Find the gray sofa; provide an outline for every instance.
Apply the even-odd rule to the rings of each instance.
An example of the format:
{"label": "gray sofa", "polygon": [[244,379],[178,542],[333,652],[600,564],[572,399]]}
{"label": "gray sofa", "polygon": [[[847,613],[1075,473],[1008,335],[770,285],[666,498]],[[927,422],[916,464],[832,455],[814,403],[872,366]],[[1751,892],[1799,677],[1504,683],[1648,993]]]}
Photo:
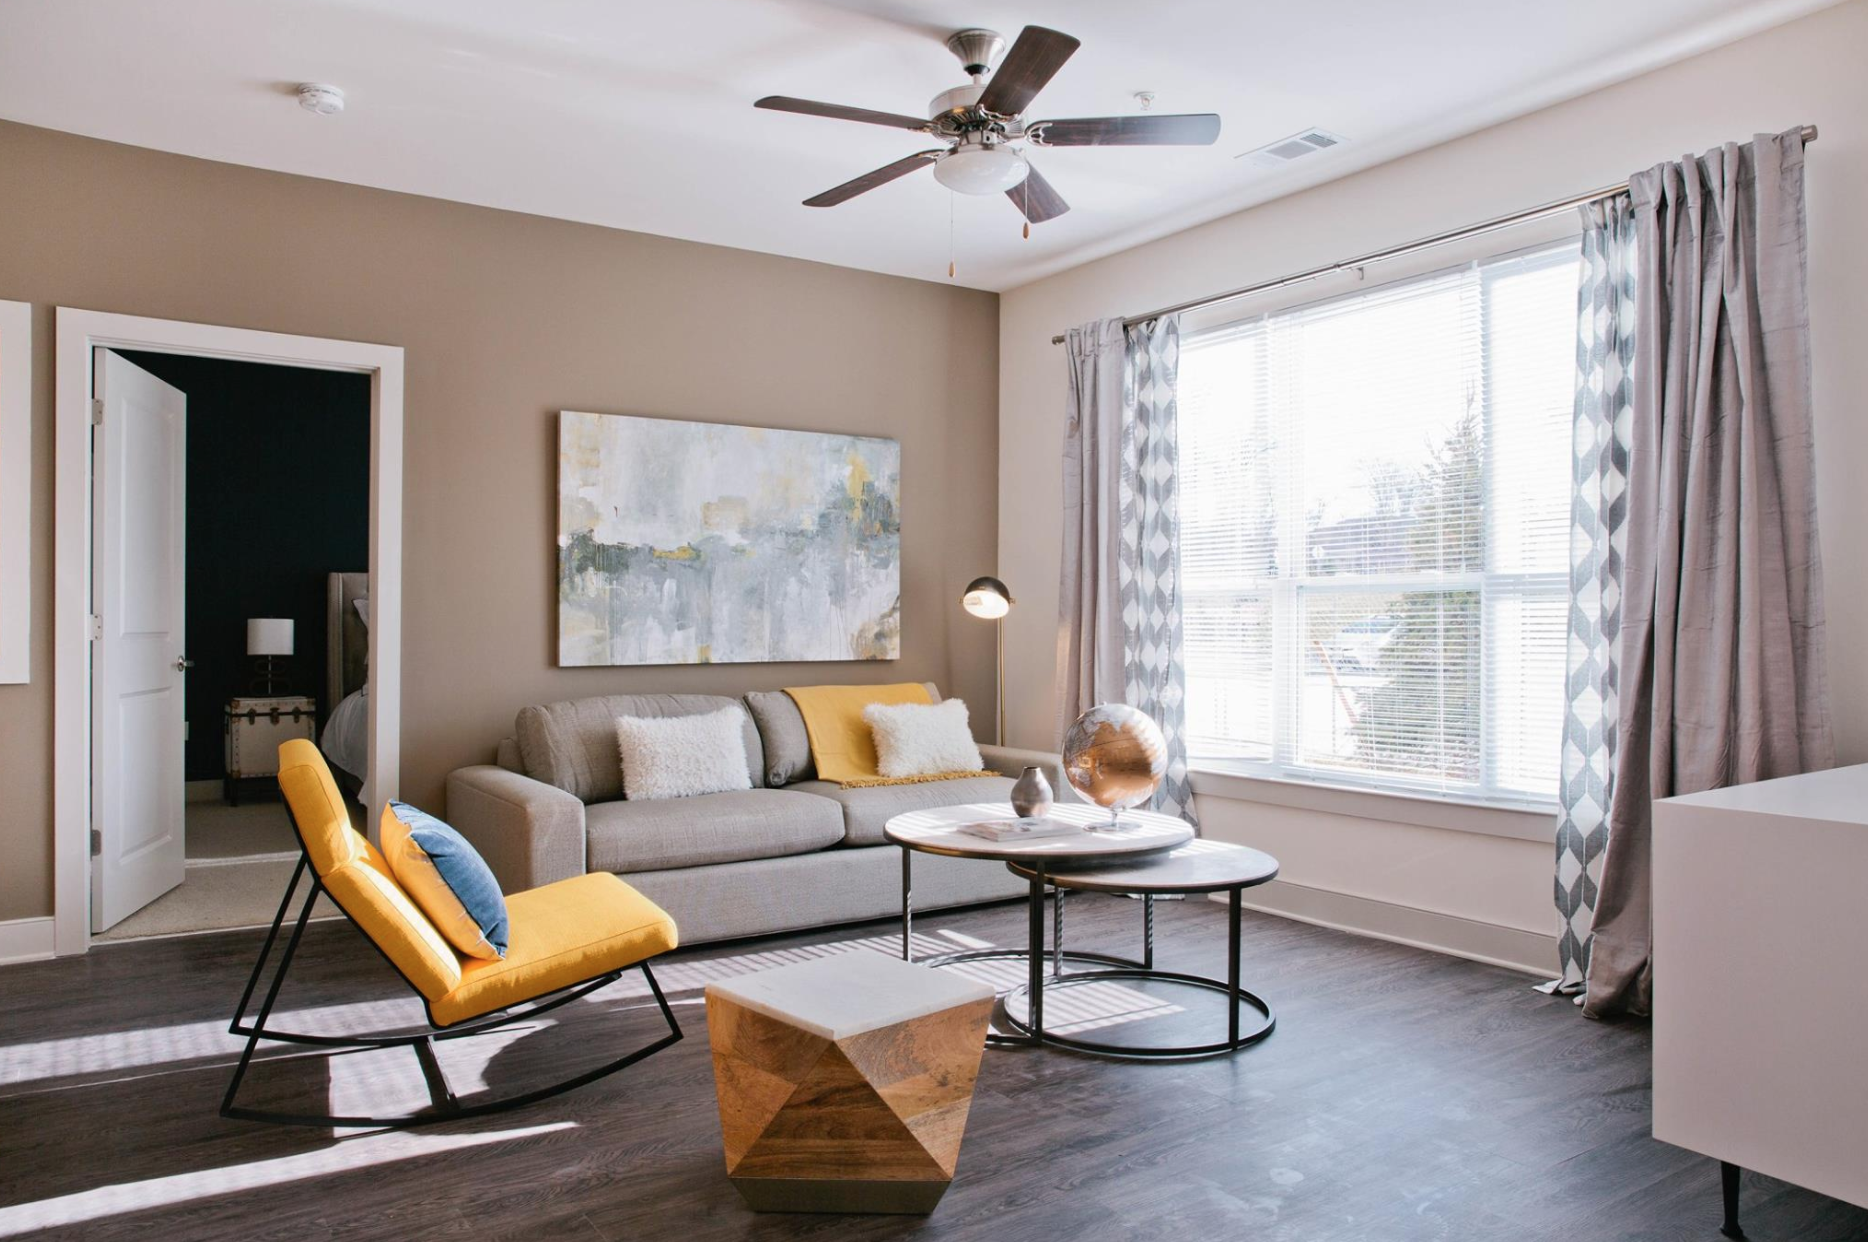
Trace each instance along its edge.
{"label": "gray sofa", "polygon": [[[529,707],[518,713],[514,736],[500,743],[497,764],[460,768],[448,777],[446,819],[478,849],[508,893],[600,869],[618,874],[674,916],[683,943],[694,944],[896,915],[900,909],[900,851],[883,840],[884,823],[901,812],[960,803],[1006,801],[1016,773],[1029,764],[1043,766],[1055,789],[1063,789],[1056,755],[982,746],[988,772],[974,779],[848,789],[816,779],[802,717],[791,697],[774,690],[734,698],[688,694],[604,696]],[[621,716],[677,716],[711,712],[736,704],[742,709],[750,790],[655,801],[624,800],[614,721]],[[919,855],[914,862],[914,904],[918,911],[1016,898],[1027,890],[1002,864]]]}

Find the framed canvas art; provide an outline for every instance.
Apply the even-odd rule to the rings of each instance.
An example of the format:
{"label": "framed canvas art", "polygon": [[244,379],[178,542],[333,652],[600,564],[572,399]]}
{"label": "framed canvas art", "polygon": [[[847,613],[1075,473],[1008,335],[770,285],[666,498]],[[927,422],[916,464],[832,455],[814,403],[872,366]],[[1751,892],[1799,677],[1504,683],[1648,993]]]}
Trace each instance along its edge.
{"label": "framed canvas art", "polygon": [[896,659],[900,653],[900,444],[889,439],[566,411],[559,415],[559,665],[572,666]]}
{"label": "framed canvas art", "polygon": [[0,683],[26,683],[29,679],[30,604],[31,430],[31,307],[26,302],[0,301]]}

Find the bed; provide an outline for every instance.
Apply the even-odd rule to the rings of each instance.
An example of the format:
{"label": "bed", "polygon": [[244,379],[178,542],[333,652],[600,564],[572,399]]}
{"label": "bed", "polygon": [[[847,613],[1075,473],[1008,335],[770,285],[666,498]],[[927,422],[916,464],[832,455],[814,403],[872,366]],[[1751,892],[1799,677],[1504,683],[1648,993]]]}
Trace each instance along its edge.
{"label": "bed", "polygon": [[346,793],[361,800],[368,776],[369,711],[367,690],[369,578],[367,572],[332,572],[327,579],[327,639],[326,702],[332,705],[319,744]]}

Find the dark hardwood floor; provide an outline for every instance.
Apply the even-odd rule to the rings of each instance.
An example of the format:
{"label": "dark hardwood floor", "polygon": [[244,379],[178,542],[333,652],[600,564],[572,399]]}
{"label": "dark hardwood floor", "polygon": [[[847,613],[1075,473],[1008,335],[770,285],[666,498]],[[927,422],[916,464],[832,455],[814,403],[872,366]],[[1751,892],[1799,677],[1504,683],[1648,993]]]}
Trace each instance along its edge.
{"label": "dark hardwood floor", "polygon": [[[675,954],[659,971],[689,1038],[645,1063],[575,1093],[498,1117],[389,1134],[288,1129],[219,1120],[215,1109],[237,1046],[224,1029],[259,937],[251,932],[102,946],[83,958],[0,969],[0,1237],[183,1239],[890,1239],[1164,1239],[1365,1240],[1716,1239],[1718,1166],[1648,1138],[1649,1042],[1644,1027],[1595,1024],[1506,971],[1248,913],[1245,982],[1277,1006],[1280,1026],[1267,1042],[1233,1057],[1189,1063],[1119,1063],[1048,1050],[987,1052],[954,1186],[932,1218],[754,1216],[725,1179],[699,984],[708,977],[856,941],[893,946],[892,923]],[[530,1029],[456,1042],[442,1055],[461,1093],[535,1083],[647,1039],[657,1019],[639,991],[622,985]],[[304,1027],[377,1030],[420,1011],[348,924],[315,925],[282,1003]],[[276,1053],[250,1076],[256,1104],[386,1109],[422,1099],[422,1075],[408,1050],[337,1055]],[[1744,1215],[1754,1242],[1868,1239],[1868,1213],[1762,1177],[1746,1177]],[[1163,967],[1223,973],[1224,909],[1192,900],[1158,907]],[[1078,896],[1070,903],[1071,945],[1131,951],[1139,907],[1120,898]],[[925,916],[916,926],[926,941],[1020,943],[1025,914],[1016,906]],[[1063,1017],[1124,1031],[1124,994],[1083,995]],[[1160,1029],[1200,1015],[1148,1017]]]}

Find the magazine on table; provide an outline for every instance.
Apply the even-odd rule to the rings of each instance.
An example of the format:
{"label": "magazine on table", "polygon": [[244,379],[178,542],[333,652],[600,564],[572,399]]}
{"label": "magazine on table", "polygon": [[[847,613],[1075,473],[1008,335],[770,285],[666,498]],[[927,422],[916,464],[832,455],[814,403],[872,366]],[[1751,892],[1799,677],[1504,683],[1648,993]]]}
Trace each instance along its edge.
{"label": "magazine on table", "polygon": [[984,821],[959,826],[957,831],[995,842],[1075,835],[1083,831],[1079,825],[1047,817],[1037,817],[1026,819],[1015,819]]}

